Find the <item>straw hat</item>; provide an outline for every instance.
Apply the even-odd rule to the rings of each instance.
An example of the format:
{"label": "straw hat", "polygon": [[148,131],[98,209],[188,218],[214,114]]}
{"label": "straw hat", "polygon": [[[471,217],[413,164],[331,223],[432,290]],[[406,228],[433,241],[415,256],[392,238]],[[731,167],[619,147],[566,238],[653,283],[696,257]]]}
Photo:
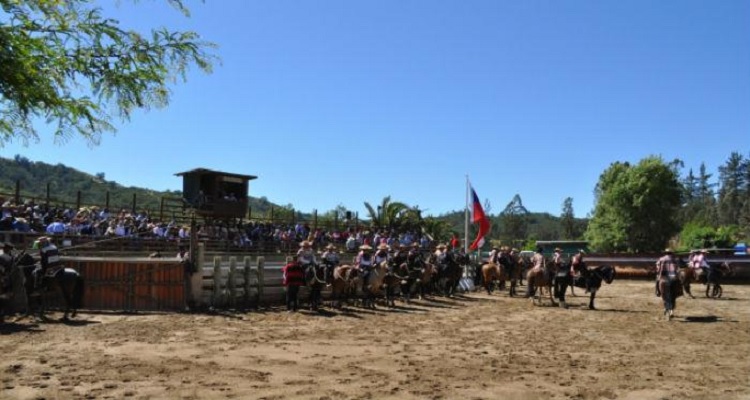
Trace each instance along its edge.
{"label": "straw hat", "polygon": [[554,250],[554,252],[562,252],[562,249],[558,247],[557,246]]}
{"label": "straw hat", "polygon": [[360,246],[359,249],[365,251],[372,250],[372,247],[370,245],[364,244]]}
{"label": "straw hat", "polygon": [[303,242],[300,242],[299,246],[302,247],[307,247],[311,246],[311,243],[309,241],[305,240],[301,241]]}
{"label": "straw hat", "polygon": [[388,244],[382,243],[378,246],[378,250],[388,250],[389,248]]}
{"label": "straw hat", "polygon": [[445,249],[446,247],[446,245],[441,243],[442,244],[439,244],[435,247],[438,249]]}
{"label": "straw hat", "polygon": [[328,250],[336,250],[336,246],[332,245],[334,244],[330,244],[325,247]]}

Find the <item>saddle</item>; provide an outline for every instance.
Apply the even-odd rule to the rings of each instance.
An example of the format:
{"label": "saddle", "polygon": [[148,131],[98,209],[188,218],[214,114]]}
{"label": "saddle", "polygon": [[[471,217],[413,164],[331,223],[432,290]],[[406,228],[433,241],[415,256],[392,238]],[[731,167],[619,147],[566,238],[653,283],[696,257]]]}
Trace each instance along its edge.
{"label": "saddle", "polygon": [[57,267],[52,267],[47,269],[43,274],[43,278],[53,278],[65,268],[62,266],[55,266]]}

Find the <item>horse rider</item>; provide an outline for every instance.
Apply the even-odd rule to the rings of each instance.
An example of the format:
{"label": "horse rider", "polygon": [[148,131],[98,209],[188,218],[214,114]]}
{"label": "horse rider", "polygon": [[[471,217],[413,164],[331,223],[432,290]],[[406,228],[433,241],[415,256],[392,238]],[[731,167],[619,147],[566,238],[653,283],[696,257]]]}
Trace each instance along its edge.
{"label": "horse rider", "polygon": [[326,282],[328,282],[333,275],[333,271],[340,263],[340,258],[339,254],[335,245],[330,244],[325,247],[326,251],[320,256],[325,267],[324,273]]}
{"label": "horse rider", "polygon": [[493,245],[488,257],[488,262],[493,264],[497,264],[499,262],[498,259],[500,253],[500,249],[497,245]]}
{"label": "horse rider", "polygon": [[560,248],[555,248],[552,260],[553,268],[555,272],[554,287],[555,296],[560,300],[560,308],[567,308],[565,300],[565,293],[570,280],[570,268],[565,269],[565,261]]}
{"label": "horse rider", "polygon": [[309,266],[317,263],[316,260],[315,253],[312,248],[311,242],[307,240],[303,240],[300,244],[300,248],[297,252],[296,257],[298,263],[299,263],[303,270],[306,270]]}
{"label": "horse rider", "polygon": [[[2,243],[2,254],[0,254],[0,293],[6,293],[12,290],[12,269],[14,258],[12,253],[14,246],[8,242]],[[0,315],[2,315],[2,310],[0,310]]]}
{"label": "horse rider", "polygon": [[362,287],[363,291],[365,290],[367,281],[371,272],[372,268],[374,264],[374,258],[372,252],[371,253],[372,248],[369,244],[364,244],[359,247],[360,251],[357,255],[355,259],[355,264],[362,274],[363,277],[362,282]]}
{"label": "horse rider", "polygon": [[40,257],[40,263],[33,272],[35,287],[35,291],[40,289],[44,278],[49,271],[53,271],[56,273],[62,266],[59,250],[52,242],[48,236],[42,236],[37,239]]}
{"label": "horse rider", "polygon": [[411,245],[406,257],[407,268],[411,271],[421,271],[424,267],[424,261],[420,249],[419,243],[415,242],[411,244]]}
{"label": "horse rider", "polygon": [[373,256],[373,265],[379,265],[380,263],[389,261],[390,257],[388,252],[390,247],[385,243],[381,243],[378,247],[376,251]]}
{"label": "horse rider", "polygon": [[396,251],[393,254],[391,258],[391,265],[398,269],[403,268],[407,262],[407,258],[408,254],[407,246],[402,243],[398,243]]}
{"label": "horse rider", "polygon": [[695,255],[690,259],[690,266],[693,270],[695,277],[700,277],[701,273],[705,274],[707,280],[711,272],[710,265],[707,260],[707,253],[708,253],[706,249],[702,249],[697,251]]}
{"label": "horse rider", "polygon": [[[680,286],[678,279],[679,262],[676,258],[672,249],[668,248],[664,250],[665,255],[658,259],[656,263],[656,276],[657,280],[656,287],[657,296],[662,296],[662,290],[670,290],[668,291],[676,290]],[[672,294],[670,301],[677,298]],[[664,288],[660,287],[660,283],[664,282]],[[673,309],[676,304],[672,304]]]}
{"label": "horse rider", "polygon": [[589,272],[584,261],[585,250],[579,249],[571,258],[571,266],[570,271],[571,277],[574,281],[577,275],[582,276],[585,280],[586,288],[585,293],[590,293],[590,279]]}
{"label": "horse rider", "polygon": [[[543,254],[543,248],[538,245],[535,251],[530,260],[532,265],[531,269],[537,271],[544,270],[546,262],[545,258]],[[527,284],[526,297],[532,297],[535,290],[532,284],[531,286],[530,281]]]}

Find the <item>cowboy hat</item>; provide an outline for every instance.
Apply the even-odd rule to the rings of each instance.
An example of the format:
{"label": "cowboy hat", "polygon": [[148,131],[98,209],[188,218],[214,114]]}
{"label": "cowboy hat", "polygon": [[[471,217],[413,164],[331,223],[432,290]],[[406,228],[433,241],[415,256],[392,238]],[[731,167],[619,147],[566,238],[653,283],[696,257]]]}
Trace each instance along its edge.
{"label": "cowboy hat", "polygon": [[442,244],[438,244],[436,247],[437,249],[446,248],[446,245],[441,243]]}
{"label": "cowboy hat", "polygon": [[666,248],[664,251],[664,253],[670,254],[674,252],[673,249],[669,248]]}
{"label": "cowboy hat", "polygon": [[305,240],[303,240],[299,245],[300,247],[311,246],[311,243],[309,241]]}
{"label": "cowboy hat", "polygon": [[373,248],[370,245],[364,244],[359,247],[360,250],[370,250]]}
{"label": "cowboy hat", "polygon": [[383,243],[381,243],[378,247],[379,250],[388,250],[389,248],[389,246],[387,244]]}
{"label": "cowboy hat", "polygon": [[554,250],[554,252],[562,252],[562,249],[558,247],[557,246]]}
{"label": "cowboy hat", "polygon": [[336,248],[337,247],[332,244],[330,244],[325,247],[325,248],[329,250],[335,250]]}

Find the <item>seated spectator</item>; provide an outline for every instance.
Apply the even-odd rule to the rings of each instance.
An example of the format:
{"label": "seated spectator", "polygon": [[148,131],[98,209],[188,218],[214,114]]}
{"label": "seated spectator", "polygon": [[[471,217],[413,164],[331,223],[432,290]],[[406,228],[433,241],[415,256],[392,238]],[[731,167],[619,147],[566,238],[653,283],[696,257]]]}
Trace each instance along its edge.
{"label": "seated spectator", "polygon": [[61,218],[56,218],[52,223],[48,225],[46,229],[46,233],[51,234],[62,234],[66,232],[66,227]]}

